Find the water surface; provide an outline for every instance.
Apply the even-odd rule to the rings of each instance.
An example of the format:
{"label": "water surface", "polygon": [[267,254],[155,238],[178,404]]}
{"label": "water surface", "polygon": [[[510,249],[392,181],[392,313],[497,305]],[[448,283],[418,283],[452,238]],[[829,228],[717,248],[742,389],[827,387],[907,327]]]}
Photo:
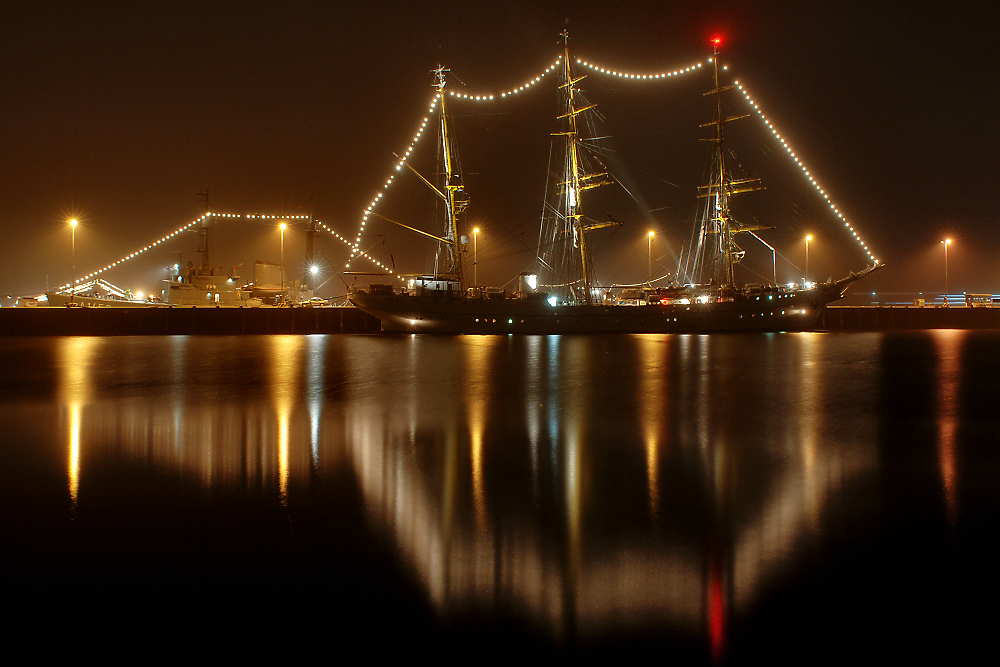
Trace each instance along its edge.
{"label": "water surface", "polygon": [[1000,334],[943,331],[893,334],[817,334],[447,337],[391,336],[0,338],[0,532],[6,600],[26,619],[72,611],[71,629],[91,637],[114,627],[149,637],[198,627],[218,643],[238,638],[240,650],[275,649],[278,637],[355,643],[379,656],[414,650],[512,652],[663,650],[679,661],[734,661],[752,656],[811,662],[855,656],[861,648],[889,657],[967,651],[988,641],[981,602],[996,600],[996,570],[989,545],[996,529],[1000,376]]}

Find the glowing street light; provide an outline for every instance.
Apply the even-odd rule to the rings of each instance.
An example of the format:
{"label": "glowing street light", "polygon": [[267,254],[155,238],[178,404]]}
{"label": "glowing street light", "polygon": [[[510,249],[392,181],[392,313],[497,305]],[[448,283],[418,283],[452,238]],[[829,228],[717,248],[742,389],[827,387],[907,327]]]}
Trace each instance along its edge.
{"label": "glowing street light", "polygon": [[72,265],[71,282],[70,286],[71,290],[70,301],[72,304],[74,300],[75,286],[75,230],[78,223],[77,219],[71,219],[69,223],[71,227],[72,259]]}
{"label": "glowing street light", "polygon": [[648,231],[648,253],[647,276],[647,282],[651,287],[651,242],[655,235],[654,231]]}
{"label": "glowing street light", "polygon": [[280,230],[281,250],[281,259],[280,266],[281,274],[280,279],[282,292],[284,288],[284,240],[284,233],[287,226],[286,222],[282,222],[279,226]]}
{"label": "glowing street light", "polygon": [[809,273],[809,242],[813,239],[813,235],[806,235],[805,240],[805,277],[808,281]]}
{"label": "glowing street light", "polygon": [[478,228],[474,228],[474,259],[473,263],[474,269],[474,285],[478,287],[478,270],[477,266],[478,250],[478,234],[481,230],[477,227]]}
{"label": "glowing street light", "polygon": [[948,283],[948,246],[952,243],[952,239],[948,238],[940,242],[944,247],[944,255],[945,261],[944,265],[945,273],[944,271],[945,281],[945,292],[943,299],[944,304],[947,305]]}

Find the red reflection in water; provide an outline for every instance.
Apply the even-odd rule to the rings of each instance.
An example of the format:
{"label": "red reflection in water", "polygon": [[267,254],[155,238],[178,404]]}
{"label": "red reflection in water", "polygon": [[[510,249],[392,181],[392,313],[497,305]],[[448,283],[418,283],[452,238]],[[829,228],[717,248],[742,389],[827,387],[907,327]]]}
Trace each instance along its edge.
{"label": "red reflection in water", "polygon": [[724,653],[726,630],[726,599],[720,569],[717,561],[713,558],[709,565],[709,577],[707,593],[707,618],[711,655],[714,662],[720,662]]}

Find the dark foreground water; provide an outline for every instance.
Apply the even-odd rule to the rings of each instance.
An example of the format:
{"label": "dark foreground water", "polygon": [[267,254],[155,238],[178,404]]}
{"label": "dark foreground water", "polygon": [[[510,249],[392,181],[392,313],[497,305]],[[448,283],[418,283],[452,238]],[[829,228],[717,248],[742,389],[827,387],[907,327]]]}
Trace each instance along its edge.
{"label": "dark foreground water", "polygon": [[555,651],[628,657],[642,650],[673,663],[761,659],[805,663],[950,654],[962,658],[994,645],[998,590],[996,536],[1000,514],[1000,334],[941,331],[898,334],[804,334],[685,336],[440,337],[326,336],[0,339],[0,582],[10,638],[40,631],[45,645],[93,648],[141,640],[149,651],[182,651],[334,658],[360,651],[370,660],[402,656],[455,657],[481,662],[509,655],[518,661]]}

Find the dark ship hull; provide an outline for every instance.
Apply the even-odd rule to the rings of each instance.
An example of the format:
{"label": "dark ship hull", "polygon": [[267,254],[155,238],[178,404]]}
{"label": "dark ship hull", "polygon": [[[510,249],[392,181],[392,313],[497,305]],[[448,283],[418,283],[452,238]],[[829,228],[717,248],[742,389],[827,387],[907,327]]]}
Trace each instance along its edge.
{"label": "dark ship hull", "polygon": [[761,291],[757,293],[739,293],[702,302],[639,305],[551,305],[540,295],[515,298],[471,298],[455,293],[428,290],[420,294],[355,292],[349,298],[356,307],[380,319],[383,332],[468,334],[651,333],[700,333],[756,331],[799,331],[813,329],[823,307],[841,298],[851,284],[876,269],[877,265],[838,281],[818,285],[813,289]]}

